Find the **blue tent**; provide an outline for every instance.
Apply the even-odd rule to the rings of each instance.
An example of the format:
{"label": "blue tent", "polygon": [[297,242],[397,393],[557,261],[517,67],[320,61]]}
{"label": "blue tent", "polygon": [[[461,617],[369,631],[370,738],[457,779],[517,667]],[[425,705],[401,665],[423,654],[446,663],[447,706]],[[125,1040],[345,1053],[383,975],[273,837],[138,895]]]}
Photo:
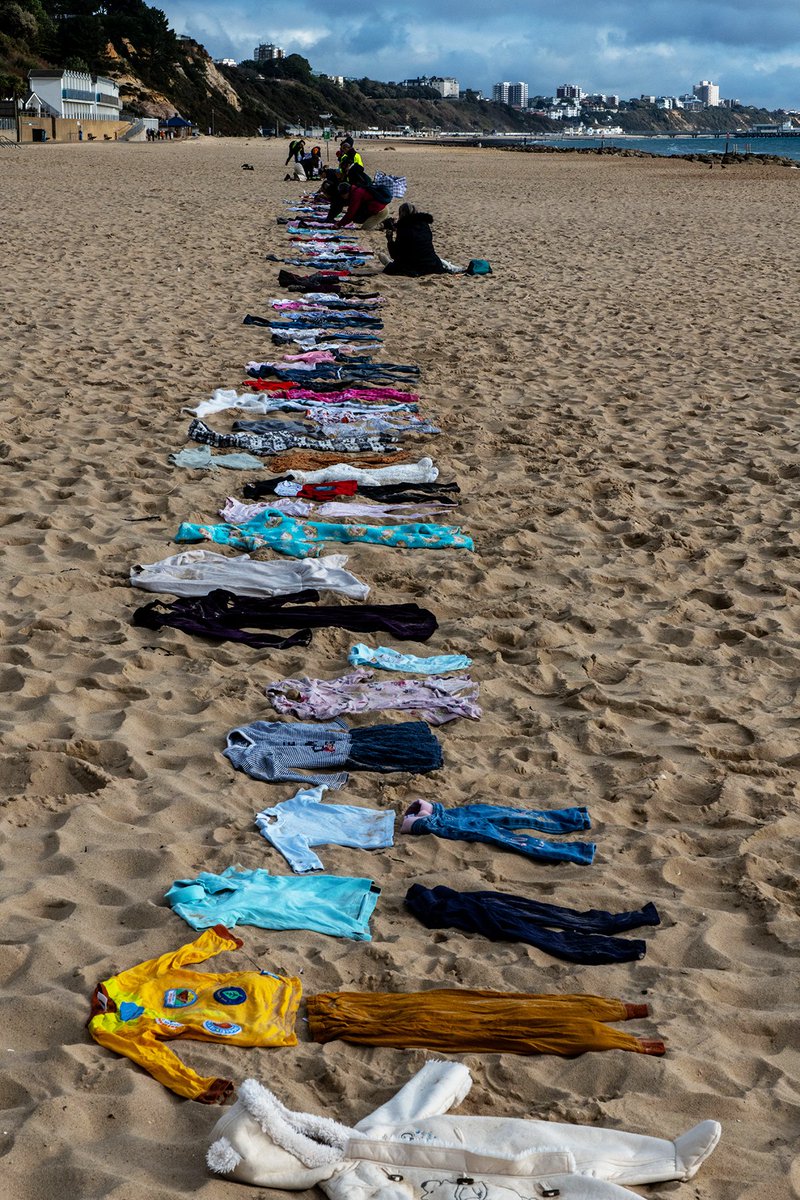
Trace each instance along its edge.
{"label": "blue tent", "polygon": [[191,128],[192,124],[191,122],[178,115],[176,115],[161,123],[168,128]]}

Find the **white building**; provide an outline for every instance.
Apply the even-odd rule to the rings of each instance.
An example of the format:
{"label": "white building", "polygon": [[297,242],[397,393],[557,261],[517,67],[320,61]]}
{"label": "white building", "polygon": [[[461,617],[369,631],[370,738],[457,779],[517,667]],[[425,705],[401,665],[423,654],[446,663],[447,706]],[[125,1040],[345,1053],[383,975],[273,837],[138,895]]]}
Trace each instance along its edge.
{"label": "white building", "polygon": [[579,118],[582,114],[582,110],[579,104],[561,101],[554,104],[551,103],[546,110],[546,115],[553,120],[566,120]]}
{"label": "white building", "polygon": [[93,76],[87,72],[71,70],[55,71],[34,70],[28,73],[29,86],[49,115],[65,118],[85,120],[119,120],[121,105],[117,83],[105,77]]}
{"label": "white building", "polygon": [[693,94],[699,100],[703,107],[716,107],[720,105],[719,86],[707,80],[702,80],[699,84],[693,86]]}
{"label": "white building", "polygon": [[229,67],[236,67],[237,63],[236,59],[230,58],[220,58],[212,60],[215,65],[221,65]]}
{"label": "white building", "polygon": [[508,102],[511,106],[521,108],[527,107],[528,101],[528,85],[524,82],[520,82],[510,85]]}
{"label": "white building", "polygon": [[492,97],[494,101],[499,103],[508,104],[511,86],[511,82],[506,81],[493,84]]}
{"label": "white building", "polygon": [[580,101],[584,95],[583,89],[577,85],[565,84],[557,87],[556,94],[557,98],[563,99]]}
{"label": "white building", "polygon": [[437,91],[441,98],[460,98],[460,89],[458,80],[452,77],[421,77],[403,81],[403,87],[427,87]]}
{"label": "white building", "polygon": [[458,98],[460,95],[460,86],[458,80],[453,77],[432,77],[430,85],[436,89],[443,98]]}
{"label": "white building", "polygon": [[284,50],[276,45],[269,43],[264,44],[259,44],[254,51],[254,60],[259,63],[265,62],[276,61],[284,58]]}

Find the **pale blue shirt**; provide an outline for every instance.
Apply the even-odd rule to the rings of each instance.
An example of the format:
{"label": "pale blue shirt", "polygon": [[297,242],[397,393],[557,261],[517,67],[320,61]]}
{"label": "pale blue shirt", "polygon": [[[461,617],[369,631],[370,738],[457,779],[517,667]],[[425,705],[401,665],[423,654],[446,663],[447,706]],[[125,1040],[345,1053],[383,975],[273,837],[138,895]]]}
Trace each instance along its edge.
{"label": "pale blue shirt", "polygon": [[327,844],[353,848],[374,849],[386,848],[393,844],[394,812],[345,805],[320,803],[328,785],[321,785],[313,788],[303,789],[290,799],[258,813],[255,820],[261,835],[281,853],[295,872],[300,873],[323,869],[323,863],[309,847]]}

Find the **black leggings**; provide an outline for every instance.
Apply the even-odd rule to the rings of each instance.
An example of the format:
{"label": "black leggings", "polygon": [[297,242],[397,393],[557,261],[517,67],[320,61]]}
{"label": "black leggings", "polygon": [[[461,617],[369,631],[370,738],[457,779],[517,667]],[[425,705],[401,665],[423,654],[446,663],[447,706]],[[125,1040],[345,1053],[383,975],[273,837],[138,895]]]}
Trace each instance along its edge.
{"label": "black leggings", "polygon": [[[318,605],[319,593],[312,589],[268,599],[241,597],[223,589],[216,589],[205,596],[179,598],[170,602],[154,601],[135,610],[131,624],[156,630],[167,627],[220,641],[240,642],[255,648],[287,648],[311,643],[311,628],[327,627],[343,628],[353,632],[386,632],[401,640],[428,640],[438,626],[434,614],[413,603],[378,605]],[[252,629],[294,629],[298,631],[285,636],[251,633]]]}

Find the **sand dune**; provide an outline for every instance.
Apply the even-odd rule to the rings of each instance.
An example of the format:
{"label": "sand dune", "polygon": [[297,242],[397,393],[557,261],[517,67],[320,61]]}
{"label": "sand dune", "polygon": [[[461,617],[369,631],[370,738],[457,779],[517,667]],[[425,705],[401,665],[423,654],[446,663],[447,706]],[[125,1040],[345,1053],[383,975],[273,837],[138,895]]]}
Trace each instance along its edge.
{"label": "sand dune", "polygon": [[[386,359],[420,364],[426,408],[445,431],[429,450],[464,492],[460,516],[477,543],[475,555],[351,547],[349,565],[380,602],[416,600],[437,612],[441,630],[421,652],[470,653],[485,718],[442,728],[446,769],[426,779],[356,775],[340,799],[401,812],[412,798],[588,805],[599,852],[592,868],[543,866],[483,847],[416,837],[374,855],[330,846],[321,853],[331,872],[373,876],[383,888],[369,944],[243,928],[246,952],[269,968],[300,974],[307,991],[453,985],[601,993],[652,1004],[640,1032],[668,1040],[665,1059],[609,1052],[568,1061],[468,1055],[476,1083],[466,1110],[603,1123],[670,1136],[708,1116],[724,1122],[723,1142],[697,1179],[674,1190],[688,1200],[779,1200],[800,1194],[796,971],[800,952],[797,801],[798,547],[796,173],[778,167],[708,171],[702,164],[369,145],[366,163],[409,176],[411,200],[434,213],[437,247],[449,260],[490,259],[491,278],[386,279]],[[0,603],[3,950],[2,1174],[14,1200],[224,1198],[245,1193],[206,1174],[202,1152],[218,1111],[176,1098],[131,1063],[96,1046],[84,1030],[96,982],[192,938],[161,898],[173,879],[235,863],[285,872],[285,863],[254,831],[254,812],[294,792],[236,775],[220,753],[229,727],[272,714],[262,689],[276,678],[340,674],[354,637],[341,630],[317,631],[310,649],[266,652],[130,627],[130,613],[147,598],[127,586],[129,565],[170,555],[180,520],[210,519],[242,480],[169,467],[189,422],[180,409],[242,379],[242,363],[269,351],[264,331],[240,325],[244,311],[265,312],[286,238],[274,217],[295,186],[281,183],[284,144],[204,140],[192,144],[44,146],[0,153],[4,288],[1,487],[5,590]],[[577,968],[525,947],[421,928],[402,907],[411,882],[514,891],[578,907],[634,907],[653,899],[663,917],[642,963]],[[273,1084],[287,1103],[357,1120],[424,1061],[424,1053],[309,1043],[302,1020],[297,1049],[264,1050],[182,1043],[180,1055],[202,1070]]]}

